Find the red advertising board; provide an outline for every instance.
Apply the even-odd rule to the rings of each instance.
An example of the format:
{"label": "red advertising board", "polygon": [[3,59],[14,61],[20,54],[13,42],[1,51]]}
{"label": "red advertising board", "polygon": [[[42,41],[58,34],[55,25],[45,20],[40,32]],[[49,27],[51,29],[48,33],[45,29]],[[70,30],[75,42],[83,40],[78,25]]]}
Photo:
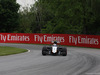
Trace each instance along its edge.
{"label": "red advertising board", "polygon": [[98,35],[81,35],[67,34],[36,34],[22,33],[0,33],[0,43],[24,43],[39,44],[51,44],[51,40],[52,41],[56,40],[60,42],[61,45],[77,46],[86,47],[100,48],[100,36]]}

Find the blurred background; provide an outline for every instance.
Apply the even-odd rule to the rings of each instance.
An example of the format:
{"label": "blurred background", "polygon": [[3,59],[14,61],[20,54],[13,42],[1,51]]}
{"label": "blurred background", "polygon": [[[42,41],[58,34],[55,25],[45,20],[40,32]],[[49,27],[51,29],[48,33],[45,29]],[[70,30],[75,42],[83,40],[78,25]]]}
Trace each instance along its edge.
{"label": "blurred background", "polygon": [[96,35],[100,35],[100,0],[16,0],[0,0],[0,32],[3,33],[49,33],[66,34],[81,34]]}

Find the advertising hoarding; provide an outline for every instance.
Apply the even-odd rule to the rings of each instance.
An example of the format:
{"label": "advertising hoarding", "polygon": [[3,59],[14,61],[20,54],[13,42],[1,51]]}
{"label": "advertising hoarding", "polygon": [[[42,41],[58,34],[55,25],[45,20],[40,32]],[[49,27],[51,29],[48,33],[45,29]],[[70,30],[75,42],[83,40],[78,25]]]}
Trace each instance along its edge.
{"label": "advertising hoarding", "polygon": [[51,44],[51,40],[52,41],[56,40],[60,42],[61,45],[76,46],[85,47],[100,48],[100,36],[98,35],[83,35],[69,34],[39,34],[25,33],[0,33],[0,43],[22,43],[37,44]]}

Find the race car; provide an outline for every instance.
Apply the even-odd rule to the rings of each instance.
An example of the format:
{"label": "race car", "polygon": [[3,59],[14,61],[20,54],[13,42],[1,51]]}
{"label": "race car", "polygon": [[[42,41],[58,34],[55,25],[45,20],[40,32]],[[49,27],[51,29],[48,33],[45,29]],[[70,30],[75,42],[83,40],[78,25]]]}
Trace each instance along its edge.
{"label": "race car", "polygon": [[53,45],[49,46],[44,46],[42,49],[42,54],[43,56],[48,55],[59,55],[66,56],[67,54],[67,49],[64,47],[59,46],[61,45],[57,45],[58,42],[57,41],[53,41]]}

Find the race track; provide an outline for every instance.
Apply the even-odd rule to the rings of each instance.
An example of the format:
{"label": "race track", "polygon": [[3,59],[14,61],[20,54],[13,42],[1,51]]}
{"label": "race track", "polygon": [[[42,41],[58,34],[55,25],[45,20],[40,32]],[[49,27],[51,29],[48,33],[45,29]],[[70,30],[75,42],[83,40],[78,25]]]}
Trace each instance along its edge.
{"label": "race track", "polygon": [[68,55],[66,56],[49,56],[51,55],[46,56],[42,56],[41,51],[41,50],[43,46],[42,45],[38,45],[22,44],[7,44],[1,43],[0,46],[8,46],[21,48],[28,49],[31,51],[29,52],[14,55],[4,56],[0,56],[0,75],[100,75],[100,49],[85,48],[71,47],[67,47],[68,51]]}

